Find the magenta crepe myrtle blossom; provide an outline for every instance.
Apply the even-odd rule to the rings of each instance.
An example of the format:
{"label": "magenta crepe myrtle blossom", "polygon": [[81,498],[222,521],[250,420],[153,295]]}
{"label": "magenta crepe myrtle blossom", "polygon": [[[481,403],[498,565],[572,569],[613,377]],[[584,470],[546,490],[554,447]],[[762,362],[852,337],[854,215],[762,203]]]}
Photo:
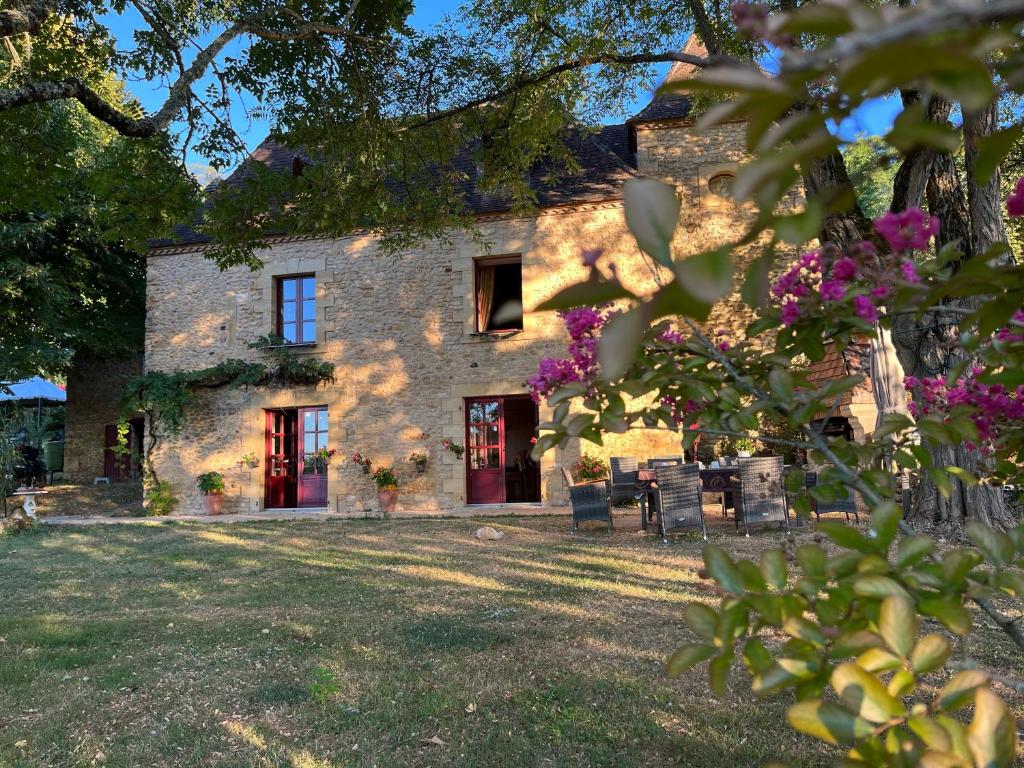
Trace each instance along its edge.
{"label": "magenta crepe myrtle blossom", "polygon": [[783,303],[781,310],[781,320],[783,325],[788,327],[794,323],[799,319],[801,312],[799,304],[795,301],[789,300]]}
{"label": "magenta crepe myrtle blossom", "polygon": [[659,341],[670,344],[682,344],[686,337],[680,332],[670,328],[666,328],[659,333],[655,338]]}
{"label": "magenta crepe myrtle blossom", "polygon": [[561,359],[546,357],[540,361],[537,372],[528,378],[527,383],[534,401],[539,403],[542,399],[567,384],[577,382],[589,384],[598,372],[597,349],[600,331],[614,313],[607,304],[597,307],[581,307],[559,312],[570,338],[567,358]]}
{"label": "magenta crepe myrtle blossom", "polygon": [[844,256],[836,261],[833,267],[832,276],[836,281],[849,282],[855,279],[858,274],[858,263],[848,256]]}
{"label": "magenta crepe myrtle blossom", "polygon": [[912,207],[900,213],[890,211],[874,221],[874,228],[888,243],[895,253],[909,250],[922,250],[927,248],[929,240],[939,232],[939,222],[937,217],[929,216],[918,208]]}
{"label": "magenta crepe myrtle blossom", "polygon": [[920,283],[921,281],[916,269],[914,262],[907,260],[901,261],[901,273],[904,280],[913,283]]}
{"label": "magenta crepe myrtle blossom", "polygon": [[830,280],[822,282],[819,290],[821,297],[824,301],[838,302],[842,300],[845,294],[845,289],[843,284],[837,280]]}
{"label": "magenta crepe myrtle blossom", "polygon": [[991,454],[998,445],[1000,437],[1005,431],[1024,429],[1024,384],[1012,391],[1001,384],[986,384],[978,380],[985,370],[976,366],[955,383],[949,384],[942,378],[920,378],[909,376],[904,379],[905,388],[912,393],[913,400],[908,404],[908,411],[917,419],[929,416],[938,416],[948,423],[950,412],[955,408],[961,411],[965,408],[977,431],[982,444],[978,446],[967,442],[967,447],[980,450],[984,454]]}
{"label": "magenta crepe myrtle blossom", "polygon": [[856,316],[869,322],[875,322],[878,318],[877,308],[871,298],[867,296],[859,295],[854,298],[854,311]]}
{"label": "magenta crepe myrtle blossom", "polygon": [[1024,216],[1024,176],[1016,182],[1013,192],[1008,197],[1006,203],[1008,215],[1012,217],[1019,217]]}

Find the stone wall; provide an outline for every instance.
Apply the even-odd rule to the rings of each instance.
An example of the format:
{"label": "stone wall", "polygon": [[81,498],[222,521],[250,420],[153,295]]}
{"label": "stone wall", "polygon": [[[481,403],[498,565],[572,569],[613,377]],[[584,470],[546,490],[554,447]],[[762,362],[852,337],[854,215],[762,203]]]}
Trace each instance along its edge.
{"label": "stone wall", "polygon": [[[248,348],[247,343],[273,331],[275,276],[313,272],[317,279],[317,345],[298,351],[336,364],[336,384],[314,389],[211,390],[199,393],[180,437],[164,442],[154,455],[158,472],[183,498],[182,511],[197,511],[201,503],[193,481],[199,473],[216,468],[227,476],[229,510],[248,511],[263,507],[263,468],[240,471],[234,466],[245,453],[264,455],[265,408],[327,405],[330,419],[329,445],[339,452],[329,469],[329,507],[357,513],[377,507],[372,481],[346,458],[357,450],[378,465],[394,465],[401,480],[400,509],[448,508],[465,504],[466,465],[439,447],[445,437],[465,444],[465,397],[522,393],[541,356],[565,354],[566,335],[556,315],[531,311],[545,298],[586,276],[580,258],[581,249],[600,247],[628,286],[643,293],[653,290],[652,265],[641,258],[625,225],[620,201],[541,211],[533,217],[496,217],[479,222],[487,249],[469,237],[457,236],[448,244],[429,243],[400,254],[383,252],[372,235],[281,241],[260,254],[266,266],[257,274],[241,267],[222,272],[197,249],[154,250],[148,261],[146,363],[149,370],[198,370],[230,357],[262,361],[267,353]],[[685,201],[676,246],[677,254],[698,253],[736,236],[738,223],[754,213],[700,191],[710,169],[730,167],[741,158],[738,126],[725,126],[723,135],[697,137],[688,126],[638,130],[639,169],[679,184]],[[506,338],[474,333],[474,259],[487,254],[521,254],[523,267],[524,329]],[[678,455],[680,435],[668,430],[637,430],[609,436],[604,447],[585,446],[596,455]],[[579,444],[546,454],[541,464],[543,503],[564,503],[566,495],[558,468],[579,458]],[[735,296],[710,322],[715,328],[736,329],[748,316]],[[427,472],[419,475],[405,458],[414,451],[429,454]],[[541,405],[541,422],[551,414]],[[706,162],[691,156],[703,152]]]}
{"label": "stone wall", "polygon": [[129,380],[142,373],[142,357],[138,356],[122,360],[109,360],[78,354],[68,375],[65,420],[64,477],[70,479],[87,482],[104,475],[105,429],[107,425],[116,424],[121,414],[117,403]]}

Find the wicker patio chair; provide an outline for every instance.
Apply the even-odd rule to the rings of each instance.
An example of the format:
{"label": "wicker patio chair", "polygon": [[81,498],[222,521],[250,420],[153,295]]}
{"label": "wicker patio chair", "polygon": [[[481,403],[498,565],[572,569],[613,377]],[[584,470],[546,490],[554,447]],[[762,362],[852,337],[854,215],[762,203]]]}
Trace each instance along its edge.
{"label": "wicker patio chair", "polygon": [[702,504],[702,485],[698,466],[694,464],[671,465],[657,468],[657,503],[659,531],[663,541],[667,541],[667,533],[678,529],[699,527],[705,540],[707,536]]}
{"label": "wicker patio chair", "polygon": [[572,511],[573,524],[571,529],[575,532],[580,522],[591,520],[596,521],[606,521],[609,531],[613,529],[611,502],[607,481],[595,481],[584,483],[574,484],[569,489]]}
{"label": "wicker patio chair", "polygon": [[785,494],[783,473],[784,469],[783,458],[779,456],[739,458],[739,481],[733,484],[733,496],[735,504],[735,516],[737,531],[742,521],[744,527],[745,535],[749,536],[749,524],[779,522],[787,531],[790,529],[787,500]]}
{"label": "wicker patio chair", "polygon": [[[859,523],[859,516],[855,493],[852,489],[844,488],[845,496],[832,501],[813,500],[816,521],[823,515],[835,512],[843,512],[848,523],[852,514],[856,522]],[[807,472],[805,480],[805,487],[809,489],[817,485],[817,472]]]}
{"label": "wicker patio chair", "polygon": [[632,457],[611,457],[610,461],[611,477],[611,502],[627,499],[636,499],[640,501],[641,513],[641,525],[645,530],[649,519],[646,500],[646,493],[638,489],[638,479],[639,463],[637,459]]}

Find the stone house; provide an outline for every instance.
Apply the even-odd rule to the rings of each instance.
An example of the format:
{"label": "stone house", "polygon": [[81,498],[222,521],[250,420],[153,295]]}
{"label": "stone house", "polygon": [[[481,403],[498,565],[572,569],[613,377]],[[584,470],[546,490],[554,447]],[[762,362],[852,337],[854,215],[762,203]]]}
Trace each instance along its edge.
{"label": "stone house", "polygon": [[[198,392],[180,436],[163,442],[153,455],[157,472],[183,499],[181,511],[199,511],[201,502],[194,480],[199,473],[217,469],[226,475],[228,512],[280,507],[316,507],[361,514],[376,507],[374,484],[350,458],[357,451],[378,466],[393,466],[400,480],[399,509],[426,510],[499,503],[563,504],[567,496],[558,468],[572,465],[582,452],[579,443],[546,454],[536,466],[528,457],[531,436],[550,410],[529,400],[525,384],[543,355],[564,356],[567,337],[558,316],[534,308],[561,288],[585,278],[581,250],[601,247],[630,287],[648,291],[654,286],[650,264],[641,257],[624,223],[621,188],[632,175],[650,175],[678,186],[684,204],[675,245],[677,254],[697,253],[730,239],[755,214],[752,208],[734,205],[727,194],[732,173],[744,156],[743,125],[735,122],[698,135],[685,96],[659,97],[625,124],[605,126],[595,135],[576,134],[570,142],[582,168],[551,188],[542,177],[532,179],[539,205],[531,215],[513,215],[503,201],[467,190],[467,199],[489,248],[462,234],[446,244],[431,242],[398,254],[384,252],[371,234],[357,233],[338,238],[282,237],[271,240],[258,273],[243,267],[222,271],[202,254],[209,243],[187,229],[152,248],[148,258],[145,363],[147,370],[197,370],[229,358],[262,361],[267,353],[247,346],[258,337],[278,333],[299,353],[334,363],[336,383],[314,388],[212,389]],[[680,434],[666,429],[642,429],[608,437],[605,446],[584,446],[591,454],[647,456],[680,454]],[[750,318],[738,295],[720,304],[708,327],[738,329]],[[289,151],[268,141],[254,157],[279,169],[302,168]],[[338,451],[326,468],[302,457],[323,447]],[[461,460],[440,445],[445,438],[467,447]],[[422,474],[408,459],[413,452],[429,455]],[[258,457],[259,467],[237,467],[245,455]]]}

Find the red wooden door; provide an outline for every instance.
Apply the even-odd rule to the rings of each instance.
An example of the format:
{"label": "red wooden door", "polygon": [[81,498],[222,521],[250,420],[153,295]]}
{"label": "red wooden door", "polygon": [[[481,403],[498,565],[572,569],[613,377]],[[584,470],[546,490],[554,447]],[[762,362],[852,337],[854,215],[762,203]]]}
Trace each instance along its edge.
{"label": "red wooden door", "polygon": [[467,486],[468,504],[505,503],[505,477],[504,428],[502,402],[500,397],[468,399],[466,403],[467,457]]}
{"label": "red wooden door", "polygon": [[327,505],[327,472],[328,460],[315,455],[319,451],[327,449],[328,439],[328,410],[322,406],[298,409],[298,421],[301,431],[301,470],[298,480],[298,507],[321,507]]}
{"label": "red wooden door", "polygon": [[[124,482],[131,479],[131,454],[118,452],[118,432],[117,425],[105,425],[104,476],[110,478],[111,482]],[[129,434],[129,448],[132,442]]]}
{"label": "red wooden door", "polygon": [[265,506],[267,508],[291,508],[297,506],[297,481],[295,412],[284,410],[266,411]]}

